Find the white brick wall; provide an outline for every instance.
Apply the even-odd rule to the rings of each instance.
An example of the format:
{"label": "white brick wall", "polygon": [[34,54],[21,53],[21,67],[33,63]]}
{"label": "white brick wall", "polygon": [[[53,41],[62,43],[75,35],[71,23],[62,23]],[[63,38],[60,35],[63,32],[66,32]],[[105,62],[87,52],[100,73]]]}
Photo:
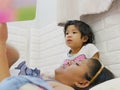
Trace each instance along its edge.
{"label": "white brick wall", "polygon": [[86,22],[91,25],[94,31],[96,38],[96,46],[99,48],[100,52],[100,58],[104,65],[105,65],[111,70],[112,70],[113,74],[114,72],[116,76],[120,76],[120,0],[116,0],[113,4],[110,10],[104,13],[96,15],[87,15],[83,17],[82,16],[82,20]]}
{"label": "white brick wall", "polygon": [[[66,53],[67,48],[66,48],[65,44],[64,39],[63,27],[58,27],[56,23],[52,23],[52,24],[38,30],[39,36],[39,52],[34,52],[35,53],[39,53],[38,57],[40,58],[35,59],[37,58],[30,58],[30,66],[33,67],[37,67],[41,69],[41,73],[42,72],[46,73],[50,75],[53,74],[55,68],[59,66],[63,61],[64,59],[63,54]],[[33,44],[32,42],[31,45]],[[33,53],[33,49],[32,52]],[[33,31],[34,33],[34,30]]]}
{"label": "white brick wall", "polygon": [[8,26],[8,38],[7,42],[12,45],[16,48],[17,48],[20,53],[21,60],[22,59],[28,59],[27,55],[29,54],[27,54],[28,50],[29,36],[29,31],[27,29],[21,28],[16,27]]}

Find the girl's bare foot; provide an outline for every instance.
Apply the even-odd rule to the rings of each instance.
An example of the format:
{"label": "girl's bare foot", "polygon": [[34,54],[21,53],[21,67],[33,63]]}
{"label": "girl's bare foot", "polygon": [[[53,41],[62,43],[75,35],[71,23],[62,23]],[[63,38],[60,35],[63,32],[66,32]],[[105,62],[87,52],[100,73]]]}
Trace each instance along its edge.
{"label": "girl's bare foot", "polygon": [[7,27],[6,23],[0,23],[0,44],[5,44],[8,37]]}

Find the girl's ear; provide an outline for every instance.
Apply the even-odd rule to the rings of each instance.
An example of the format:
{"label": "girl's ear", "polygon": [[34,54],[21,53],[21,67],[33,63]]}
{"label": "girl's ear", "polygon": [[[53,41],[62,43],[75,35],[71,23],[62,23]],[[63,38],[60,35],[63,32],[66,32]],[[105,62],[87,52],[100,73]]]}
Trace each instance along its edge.
{"label": "girl's ear", "polygon": [[85,88],[89,86],[90,85],[90,81],[86,80],[85,80],[81,82],[75,82],[75,84],[73,84],[77,87],[81,88]]}
{"label": "girl's ear", "polygon": [[88,36],[85,36],[82,38],[83,42],[87,42],[88,40]]}

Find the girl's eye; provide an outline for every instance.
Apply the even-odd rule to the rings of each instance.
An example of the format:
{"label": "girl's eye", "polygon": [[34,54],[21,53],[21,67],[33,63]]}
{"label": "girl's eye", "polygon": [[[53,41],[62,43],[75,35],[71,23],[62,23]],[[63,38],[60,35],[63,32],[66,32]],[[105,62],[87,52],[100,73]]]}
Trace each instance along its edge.
{"label": "girl's eye", "polygon": [[76,34],[78,32],[73,32],[73,34]]}
{"label": "girl's eye", "polygon": [[68,35],[67,31],[66,34],[67,35]]}

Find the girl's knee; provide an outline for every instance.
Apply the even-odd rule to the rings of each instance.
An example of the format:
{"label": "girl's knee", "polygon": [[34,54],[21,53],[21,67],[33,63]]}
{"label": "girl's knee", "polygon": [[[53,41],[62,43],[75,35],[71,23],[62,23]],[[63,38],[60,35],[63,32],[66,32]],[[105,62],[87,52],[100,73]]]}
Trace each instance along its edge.
{"label": "girl's knee", "polygon": [[13,65],[19,58],[19,54],[18,50],[10,45],[7,44],[6,51],[7,56],[8,60],[9,67]]}

